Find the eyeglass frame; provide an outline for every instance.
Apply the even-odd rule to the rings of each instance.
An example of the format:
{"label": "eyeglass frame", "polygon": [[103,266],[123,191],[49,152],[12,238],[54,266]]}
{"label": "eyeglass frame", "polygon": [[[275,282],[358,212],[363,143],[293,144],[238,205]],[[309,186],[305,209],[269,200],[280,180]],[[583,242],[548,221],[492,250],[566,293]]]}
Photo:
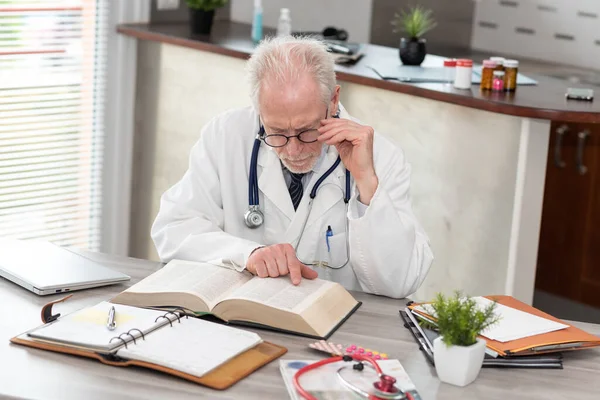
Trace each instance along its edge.
{"label": "eyeglass frame", "polygon": [[[295,135],[288,136],[284,134],[267,134],[264,126],[260,126],[263,133],[259,138],[267,145],[274,148],[278,148],[285,147],[289,142],[293,138],[297,138],[301,142],[307,144],[318,142],[318,138],[314,140],[310,141],[306,141],[302,140],[300,136],[306,132],[316,131],[320,128],[308,129],[303,131]],[[272,145],[267,142],[267,138],[272,136],[281,137],[285,137],[286,141],[283,145],[277,146]],[[329,113],[329,109],[327,106],[325,119],[327,119]]]}

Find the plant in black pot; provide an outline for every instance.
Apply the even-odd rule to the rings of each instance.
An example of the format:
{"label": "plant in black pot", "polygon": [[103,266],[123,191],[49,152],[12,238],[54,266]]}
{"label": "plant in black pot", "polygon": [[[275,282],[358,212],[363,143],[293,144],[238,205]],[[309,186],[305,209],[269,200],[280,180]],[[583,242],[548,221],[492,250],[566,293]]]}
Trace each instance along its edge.
{"label": "plant in black pot", "polygon": [[215,11],[216,9],[224,6],[228,0],[185,0],[188,6],[190,14],[190,29],[193,34],[205,34],[207,35],[211,33]]}
{"label": "plant in black pot", "polygon": [[403,32],[407,35],[401,38],[399,52],[402,63],[406,65],[421,65],[427,53],[426,48],[426,40],[423,35],[438,25],[432,17],[432,11],[421,6],[417,6],[411,7],[408,11],[404,10],[396,14],[392,23],[395,27],[393,32]]}

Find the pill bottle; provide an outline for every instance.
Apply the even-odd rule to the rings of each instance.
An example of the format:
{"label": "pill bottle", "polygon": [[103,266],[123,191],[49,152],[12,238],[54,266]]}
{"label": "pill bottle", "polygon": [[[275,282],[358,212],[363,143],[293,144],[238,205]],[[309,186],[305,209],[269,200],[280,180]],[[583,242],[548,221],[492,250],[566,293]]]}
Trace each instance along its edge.
{"label": "pill bottle", "polygon": [[504,64],[505,58],[503,57],[490,57],[489,60],[496,62],[496,70],[500,71],[504,71]]}
{"label": "pill bottle", "polygon": [[480,88],[483,90],[492,90],[493,82],[493,75],[494,71],[497,66],[496,62],[491,60],[483,60],[483,66],[481,75],[481,79]]}
{"label": "pill bottle", "polygon": [[454,87],[458,89],[470,89],[472,81],[472,75],[473,61],[469,59],[458,59],[457,62],[455,77],[454,82]]}
{"label": "pill bottle", "polygon": [[505,73],[502,71],[494,71],[493,74],[493,79],[492,90],[496,92],[504,91],[504,81]]}
{"label": "pill bottle", "polygon": [[445,79],[447,83],[451,83],[454,82],[456,70],[457,61],[455,59],[451,59],[449,60],[444,60],[443,64],[444,68]]}
{"label": "pill bottle", "polygon": [[505,75],[504,90],[509,91],[515,91],[517,87],[517,79],[519,63],[517,60],[505,60],[503,66],[504,64]]}

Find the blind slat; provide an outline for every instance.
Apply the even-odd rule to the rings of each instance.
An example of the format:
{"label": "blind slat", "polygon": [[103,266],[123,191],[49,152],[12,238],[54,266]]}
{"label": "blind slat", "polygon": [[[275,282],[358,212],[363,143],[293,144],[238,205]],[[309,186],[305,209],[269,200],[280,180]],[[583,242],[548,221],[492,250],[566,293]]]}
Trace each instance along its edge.
{"label": "blind slat", "polygon": [[14,216],[10,219],[0,219],[0,223],[3,228],[10,228],[12,232],[27,231],[29,225],[35,224],[39,226],[50,227],[55,227],[65,223],[65,220],[70,221],[80,221],[89,218],[90,215],[96,216],[100,216],[100,208],[81,208],[79,209],[68,210],[68,212],[63,212],[59,214],[41,215],[32,214],[26,216],[26,220],[24,221],[23,216]]}
{"label": "blind slat", "polygon": [[29,194],[29,197],[37,197],[40,192],[44,190],[56,190],[54,189],[64,190],[72,188],[81,188],[86,186],[90,187],[96,183],[91,176],[86,177],[83,171],[80,170],[74,174],[66,174],[59,176],[53,175],[42,177],[38,177],[27,179],[22,179],[6,182],[5,180],[0,187],[0,199],[4,196],[15,194],[25,197]]}
{"label": "blind slat", "polygon": [[[0,113],[2,117],[2,121],[0,124],[7,125],[11,124],[16,120],[21,119],[27,122],[30,120],[35,120],[39,117],[51,116],[55,114],[63,115],[76,113],[81,114],[84,116],[92,116],[94,113],[94,107],[83,107],[76,103],[74,106],[63,106],[40,108],[30,108],[21,110],[9,111],[5,111]],[[24,118],[26,117],[34,117],[32,118]]]}
{"label": "blind slat", "polygon": [[90,195],[89,191],[62,190],[62,191],[54,190],[56,191],[49,191],[46,193],[40,193],[40,196],[36,197],[25,197],[9,199],[5,200],[0,197],[0,207],[5,208],[41,204],[46,202],[63,201],[77,199],[86,199],[89,201],[94,199]]}
{"label": "blind slat", "polygon": [[73,198],[61,199],[28,205],[24,205],[8,208],[0,209],[0,221],[4,218],[8,219],[17,216],[20,218],[24,218],[32,214],[44,213],[51,215],[54,213],[70,207],[93,207],[99,206],[99,204],[90,202],[86,196],[82,198]]}

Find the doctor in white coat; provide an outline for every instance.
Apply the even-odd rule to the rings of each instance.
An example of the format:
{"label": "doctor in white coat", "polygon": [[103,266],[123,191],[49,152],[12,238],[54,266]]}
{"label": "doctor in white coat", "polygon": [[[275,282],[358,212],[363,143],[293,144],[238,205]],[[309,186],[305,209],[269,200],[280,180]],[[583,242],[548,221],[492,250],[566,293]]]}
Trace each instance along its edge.
{"label": "doctor in white coat", "polygon": [[[247,63],[253,106],[229,111],[217,116],[203,128],[198,143],[192,148],[188,170],[180,181],[164,193],[151,233],[160,257],[165,263],[174,258],[214,263],[265,278],[291,279],[294,284],[300,284],[302,279],[322,278],[338,282],[347,288],[400,299],[414,293],[425,279],[433,259],[427,236],[412,212],[409,191],[411,170],[401,150],[388,140],[348,115],[339,102],[340,88],[336,83],[333,58],[319,41],[310,39],[289,37],[266,40],[258,48]],[[252,153],[255,147],[258,199],[254,200],[263,218],[250,228],[245,219],[251,200]],[[316,196],[311,201],[311,192],[321,177],[326,177],[316,188]],[[327,175],[339,156],[341,162]],[[350,192],[345,191],[348,176]]]}

